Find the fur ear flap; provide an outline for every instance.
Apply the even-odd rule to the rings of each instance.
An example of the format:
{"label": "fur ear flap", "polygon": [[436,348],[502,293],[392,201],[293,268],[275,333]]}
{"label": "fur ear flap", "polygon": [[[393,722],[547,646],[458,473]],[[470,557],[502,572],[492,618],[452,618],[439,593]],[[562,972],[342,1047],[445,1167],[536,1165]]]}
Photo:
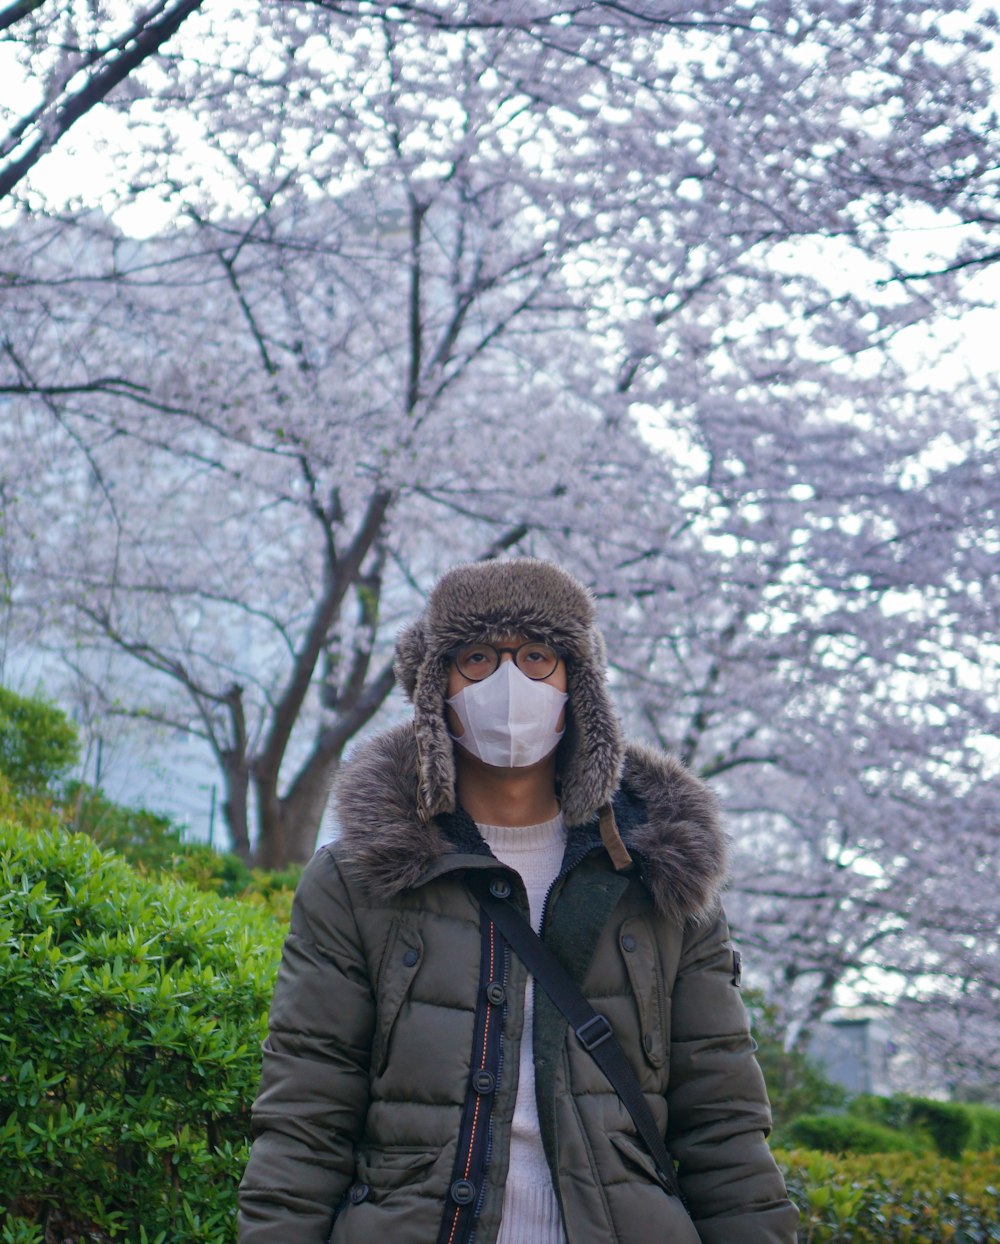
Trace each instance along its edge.
{"label": "fur ear flap", "polygon": [[557,757],[562,790],[562,807],[568,826],[585,823],[603,806],[610,801],[620,781],[624,745],[616,712],[607,688],[604,642],[599,632],[593,630],[586,645],[590,652],[568,668],[569,714],[566,742]]}
{"label": "fur ear flap", "polygon": [[413,700],[418,675],[426,654],[426,640],[422,619],[418,619],[403,627],[397,635],[394,663],[394,670],[396,678],[409,700]]}

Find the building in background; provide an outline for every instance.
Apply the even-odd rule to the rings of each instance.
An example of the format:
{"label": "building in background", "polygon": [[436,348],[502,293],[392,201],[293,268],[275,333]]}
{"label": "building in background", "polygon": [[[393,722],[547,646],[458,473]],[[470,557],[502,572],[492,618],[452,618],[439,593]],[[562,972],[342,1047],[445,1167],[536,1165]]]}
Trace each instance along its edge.
{"label": "building in background", "polygon": [[860,1093],[886,1095],[897,1090],[892,1081],[892,1058],[898,1051],[890,1036],[890,1027],[884,1011],[874,1008],[855,1008],[829,1012],[817,1027],[810,1041],[809,1054],[823,1065],[827,1076],[853,1094]]}

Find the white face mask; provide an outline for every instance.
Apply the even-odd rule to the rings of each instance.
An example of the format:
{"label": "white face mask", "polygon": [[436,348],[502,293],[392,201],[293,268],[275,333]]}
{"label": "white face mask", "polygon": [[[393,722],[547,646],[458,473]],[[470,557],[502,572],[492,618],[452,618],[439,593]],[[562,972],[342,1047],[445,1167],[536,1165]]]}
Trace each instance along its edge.
{"label": "white face mask", "polygon": [[464,730],[462,736],[453,736],[458,744],[488,765],[505,768],[529,766],[545,758],[554,750],[564,732],[555,726],[569,696],[543,681],[528,679],[512,661],[503,661],[494,673],[480,682],[470,684],[445,702],[456,712]]}

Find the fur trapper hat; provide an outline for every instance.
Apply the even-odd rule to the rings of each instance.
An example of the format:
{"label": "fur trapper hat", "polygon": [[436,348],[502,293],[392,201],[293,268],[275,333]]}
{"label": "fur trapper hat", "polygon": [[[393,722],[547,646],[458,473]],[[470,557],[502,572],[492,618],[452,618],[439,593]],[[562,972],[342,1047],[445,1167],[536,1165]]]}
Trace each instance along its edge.
{"label": "fur trapper hat", "polygon": [[461,564],[443,575],[431,593],[424,613],[398,634],[394,667],[397,679],[414,706],[414,726],[419,756],[419,805],[424,819],[456,809],[453,741],[444,718],[450,662],[448,651],[468,642],[493,642],[515,633],[557,646],[565,653],[568,697],[566,728],[557,753],[557,770],[563,812],[568,826],[586,823],[610,800],[619,783],[624,751],[620,723],[607,691],[604,643],[595,625],[595,603],[587,588],[555,564],[528,558]]}

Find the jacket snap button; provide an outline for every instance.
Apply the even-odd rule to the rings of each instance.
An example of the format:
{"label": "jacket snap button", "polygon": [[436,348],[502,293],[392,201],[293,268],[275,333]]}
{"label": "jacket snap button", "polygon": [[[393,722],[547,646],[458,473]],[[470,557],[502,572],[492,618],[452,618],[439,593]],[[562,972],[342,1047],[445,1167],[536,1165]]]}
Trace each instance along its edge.
{"label": "jacket snap button", "polygon": [[621,939],[621,944],[624,950],[628,952],[634,951],[636,947],[636,940],[634,936],[630,934],[624,934]]}
{"label": "jacket snap button", "polygon": [[451,1186],[450,1193],[454,1202],[460,1205],[465,1205],[470,1203],[475,1197],[475,1187],[469,1180],[457,1180]]}
{"label": "jacket snap button", "polygon": [[511,884],[504,878],[495,878],[490,883],[490,891],[493,897],[500,899],[508,899],[511,893]]}
{"label": "jacket snap button", "polygon": [[506,994],[503,984],[497,981],[490,981],[486,987],[486,995],[490,1003],[500,1006],[504,1001]]}
{"label": "jacket snap button", "polygon": [[368,1184],[356,1184],[351,1188],[349,1196],[350,1202],[356,1205],[361,1203],[367,1199],[370,1190]]}
{"label": "jacket snap button", "polygon": [[405,966],[410,967],[414,966],[418,961],[420,957],[419,951],[411,948],[406,951],[403,957],[403,962]]}
{"label": "jacket snap button", "polygon": [[493,1074],[485,1070],[479,1070],[474,1073],[473,1080],[473,1087],[476,1093],[482,1095],[493,1093],[495,1086],[495,1078]]}

